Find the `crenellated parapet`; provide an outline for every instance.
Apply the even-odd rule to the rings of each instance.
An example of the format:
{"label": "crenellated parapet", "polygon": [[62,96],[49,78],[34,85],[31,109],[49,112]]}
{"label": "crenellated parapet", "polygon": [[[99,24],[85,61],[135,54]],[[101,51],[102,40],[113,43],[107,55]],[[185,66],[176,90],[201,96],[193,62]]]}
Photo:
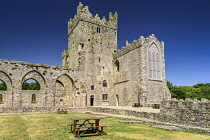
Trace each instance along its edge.
{"label": "crenellated parapet", "polygon": [[[117,51],[118,52],[113,53],[113,58],[116,59],[119,57],[121,57],[121,56],[126,54],[134,50],[135,50],[135,49],[140,47],[146,43],[151,42],[151,40],[156,41],[158,41],[159,42],[157,38],[156,38],[154,34],[150,35],[149,37],[145,38],[143,36],[139,36],[141,37],[137,40],[134,40],[131,44],[126,41],[126,47],[122,47],[122,49]],[[164,43],[162,42],[161,42],[162,44]]]}
{"label": "crenellated parapet", "polygon": [[183,99],[178,100],[174,98],[170,99],[172,100],[163,101],[161,102],[160,113],[161,115],[160,120],[163,121],[167,122],[180,124],[193,126],[206,128],[210,128],[210,123],[209,119],[210,111],[210,100],[204,99],[204,98],[200,101],[196,99],[192,100],[187,98],[188,99],[182,100]]}
{"label": "crenellated parapet", "polygon": [[192,100],[188,98],[187,98],[184,100],[181,99],[177,100],[176,98],[172,98],[172,99],[167,101],[163,101],[161,104],[161,108],[164,109],[181,110],[195,110],[200,111],[204,112],[203,111],[207,112],[210,111],[210,100],[208,100],[204,98],[200,99],[202,100],[200,101],[196,99]]}
{"label": "crenellated parapet", "polygon": [[71,18],[69,22],[68,23],[68,34],[70,34],[75,27],[78,23],[78,22],[82,20],[83,21],[85,21],[96,24],[96,25],[103,26],[114,29],[117,29],[118,18],[118,14],[117,13],[113,14],[110,11],[109,16],[109,20],[107,21],[108,20],[104,17],[101,19],[97,13],[94,17],[90,12],[88,6],[83,6],[82,2],[81,4],[80,2],[79,5],[77,8],[77,16],[76,14],[72,20]]}
{"label": "crenellated parapet", "polygon": [[182,109],[188,109],[192,110],[205,111],[210,110],[210,100],[208,100],[204,98],[200,99],[202,100],[200,101],[196,99],[192,100],[188,98],[187,98],[184,100],[181,99],[177,100],[176,98],[172,98],[172,99],[167,101],[163,101],[161,105],[161,108],[170,109],[177,109],[175,110]]}
{"label": "crenellated parapet", "polygon": [[122,47],[122,49],[117,51],[113,53],[113,58],[116,59],[119,57],[121,57],[121,56],[126,54],[132,51],[133,50],[134,50],[140,47],[144,44],[145,40],[145,39],[142,35],[138,40],[134,40],[130,45],[127,40],[126,43],[126,47]]}

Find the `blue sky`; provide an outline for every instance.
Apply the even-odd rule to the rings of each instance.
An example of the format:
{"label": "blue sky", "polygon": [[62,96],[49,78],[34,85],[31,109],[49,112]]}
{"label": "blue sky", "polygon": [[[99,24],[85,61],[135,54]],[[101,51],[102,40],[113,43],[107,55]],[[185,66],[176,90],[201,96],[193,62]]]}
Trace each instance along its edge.
{"label": "blue sky", "polygon": [[147,37],[153,33],[160,41],[165,41],[166,79],[176,85],[188,85],[190,86],[199,83],[210,83],[210,66],[209,62],[210,58],[209,52],[210,48],[210,0],[124,0],[17,0],[0,0],[0,59],[4,59],[29,62],[52,65],[61,65],[61,53],[67,49],[67,21],[74,16],[79,2],[89,6],[89,10],[94,14],[98,13],[101,18],[104,16],[108,18],[109,12],[118,12],[119,16],[118,35],[118,49],[125,45],[125,41],[129,40],[130,43],[141,36]]}

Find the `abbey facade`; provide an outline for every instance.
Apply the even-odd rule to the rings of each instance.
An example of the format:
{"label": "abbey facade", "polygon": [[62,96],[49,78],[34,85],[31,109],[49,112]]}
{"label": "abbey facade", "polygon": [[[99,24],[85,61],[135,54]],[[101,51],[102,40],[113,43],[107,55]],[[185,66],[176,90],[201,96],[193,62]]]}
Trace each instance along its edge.
{"label": "abbey facade", "polygon": [[[134,40],[131,44],[126,41],[126,46],[119,50],[117,48],[117,35],[118,17],[117,13],[113,14],[109,13],[109,21],[104,18],[100,19],[98,15],[93,16],[89,11],[87,6],[83,6],[81,2],[77,8],[77,15],[68,22],[68,50],[65,50],[62,54],[62,66],[54,66],[7,60],[0,59],[0,80],[6,84],[7,88],[6,90],[0,90],[0,108],[14,107],[18,108],[25,107],[74,107],[97,106],[131,106],[135,103],[139,103],[143,106],[150,106],[154,104],[159,104],[163,100],[168,100],[171,96],[166,84],[165,73],[164,50],[164,43],[159,41],[153,34],[145,39],[142,35],[138,40]],[[38,82],[40,86],[40,90],[22,90],[22,84],[29,79],[33,79]]]}

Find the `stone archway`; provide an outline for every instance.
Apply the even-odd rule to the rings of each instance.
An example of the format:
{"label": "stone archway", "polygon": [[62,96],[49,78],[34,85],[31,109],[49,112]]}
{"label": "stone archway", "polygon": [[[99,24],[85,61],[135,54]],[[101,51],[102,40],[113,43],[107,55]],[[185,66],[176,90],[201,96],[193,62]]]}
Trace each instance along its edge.
{"label": "stone archway", "polygon": [[21,84],[22,85],[26,80],[31,79],[32,79],[38,82],[40,86],[40,90],[45,90],[45,80],[43,76],[42,77],[42,73],[41,75],[38,71],[31,71],[27,73],[23,78]]}
{"label": "stone archway", "polygon": [[0,102],[1,102],[0,107],[12,107],[13,105],[13,100],[12,85],[12,81],[10,77],[5,72],[1,71],[0,72],[0,81],[2,81],[2,85],[3,84],[7,87],[1,90],[0,91],[0,97],[1,95],[0,99],[1,97]]}
{"label": "stone archway", "polygon": [[[23,107],[39,107],[46,106],[47,95],[46,94],[46,87],[45,80],[42,74],[35,70],[31,71],[27,72],[22,79],[21,83],[20,98],[20,106]],[[31,89],[27,90],[23,88],[24,81],[31,80],[31,79],[36,81],[39,85],[40,86],[39,90],[33,89]],[[36,101],[35,101],[33,97],[36,97]]]}
{"label": "stone archway", "polygon": [[75,91],[74,87],[74,83],[72,79],[68,75],[64,74],[60,76],[59,76],[56,81],[55,83],[55,87],[54,102],[55,107],[64,107],[73,106],[73,96]]}

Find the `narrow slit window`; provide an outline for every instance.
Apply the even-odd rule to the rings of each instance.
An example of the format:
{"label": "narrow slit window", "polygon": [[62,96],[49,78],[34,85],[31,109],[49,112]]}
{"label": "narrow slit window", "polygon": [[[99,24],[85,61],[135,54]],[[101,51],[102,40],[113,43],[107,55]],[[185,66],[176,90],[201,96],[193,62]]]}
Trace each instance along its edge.
{"label": "narrow slit window", "polygon": [[100,27],[97,27],[97,33],[100,33]]}
{"label": "narrow slit window", "polygon": [[34,93],[32,96],[32,103],[35,103],[36,101],[36,95]]}
{"label": "narrow slit window", "polygon": [[115,66],[116,66],[118,73],[120,69],[119,66],[119,61],[117,60],[115,62]]}
{"label": "narrow slit window", "polygon": [[4,102],[3,101],[3,97],[1,93],[0,95],[0,103]]}

